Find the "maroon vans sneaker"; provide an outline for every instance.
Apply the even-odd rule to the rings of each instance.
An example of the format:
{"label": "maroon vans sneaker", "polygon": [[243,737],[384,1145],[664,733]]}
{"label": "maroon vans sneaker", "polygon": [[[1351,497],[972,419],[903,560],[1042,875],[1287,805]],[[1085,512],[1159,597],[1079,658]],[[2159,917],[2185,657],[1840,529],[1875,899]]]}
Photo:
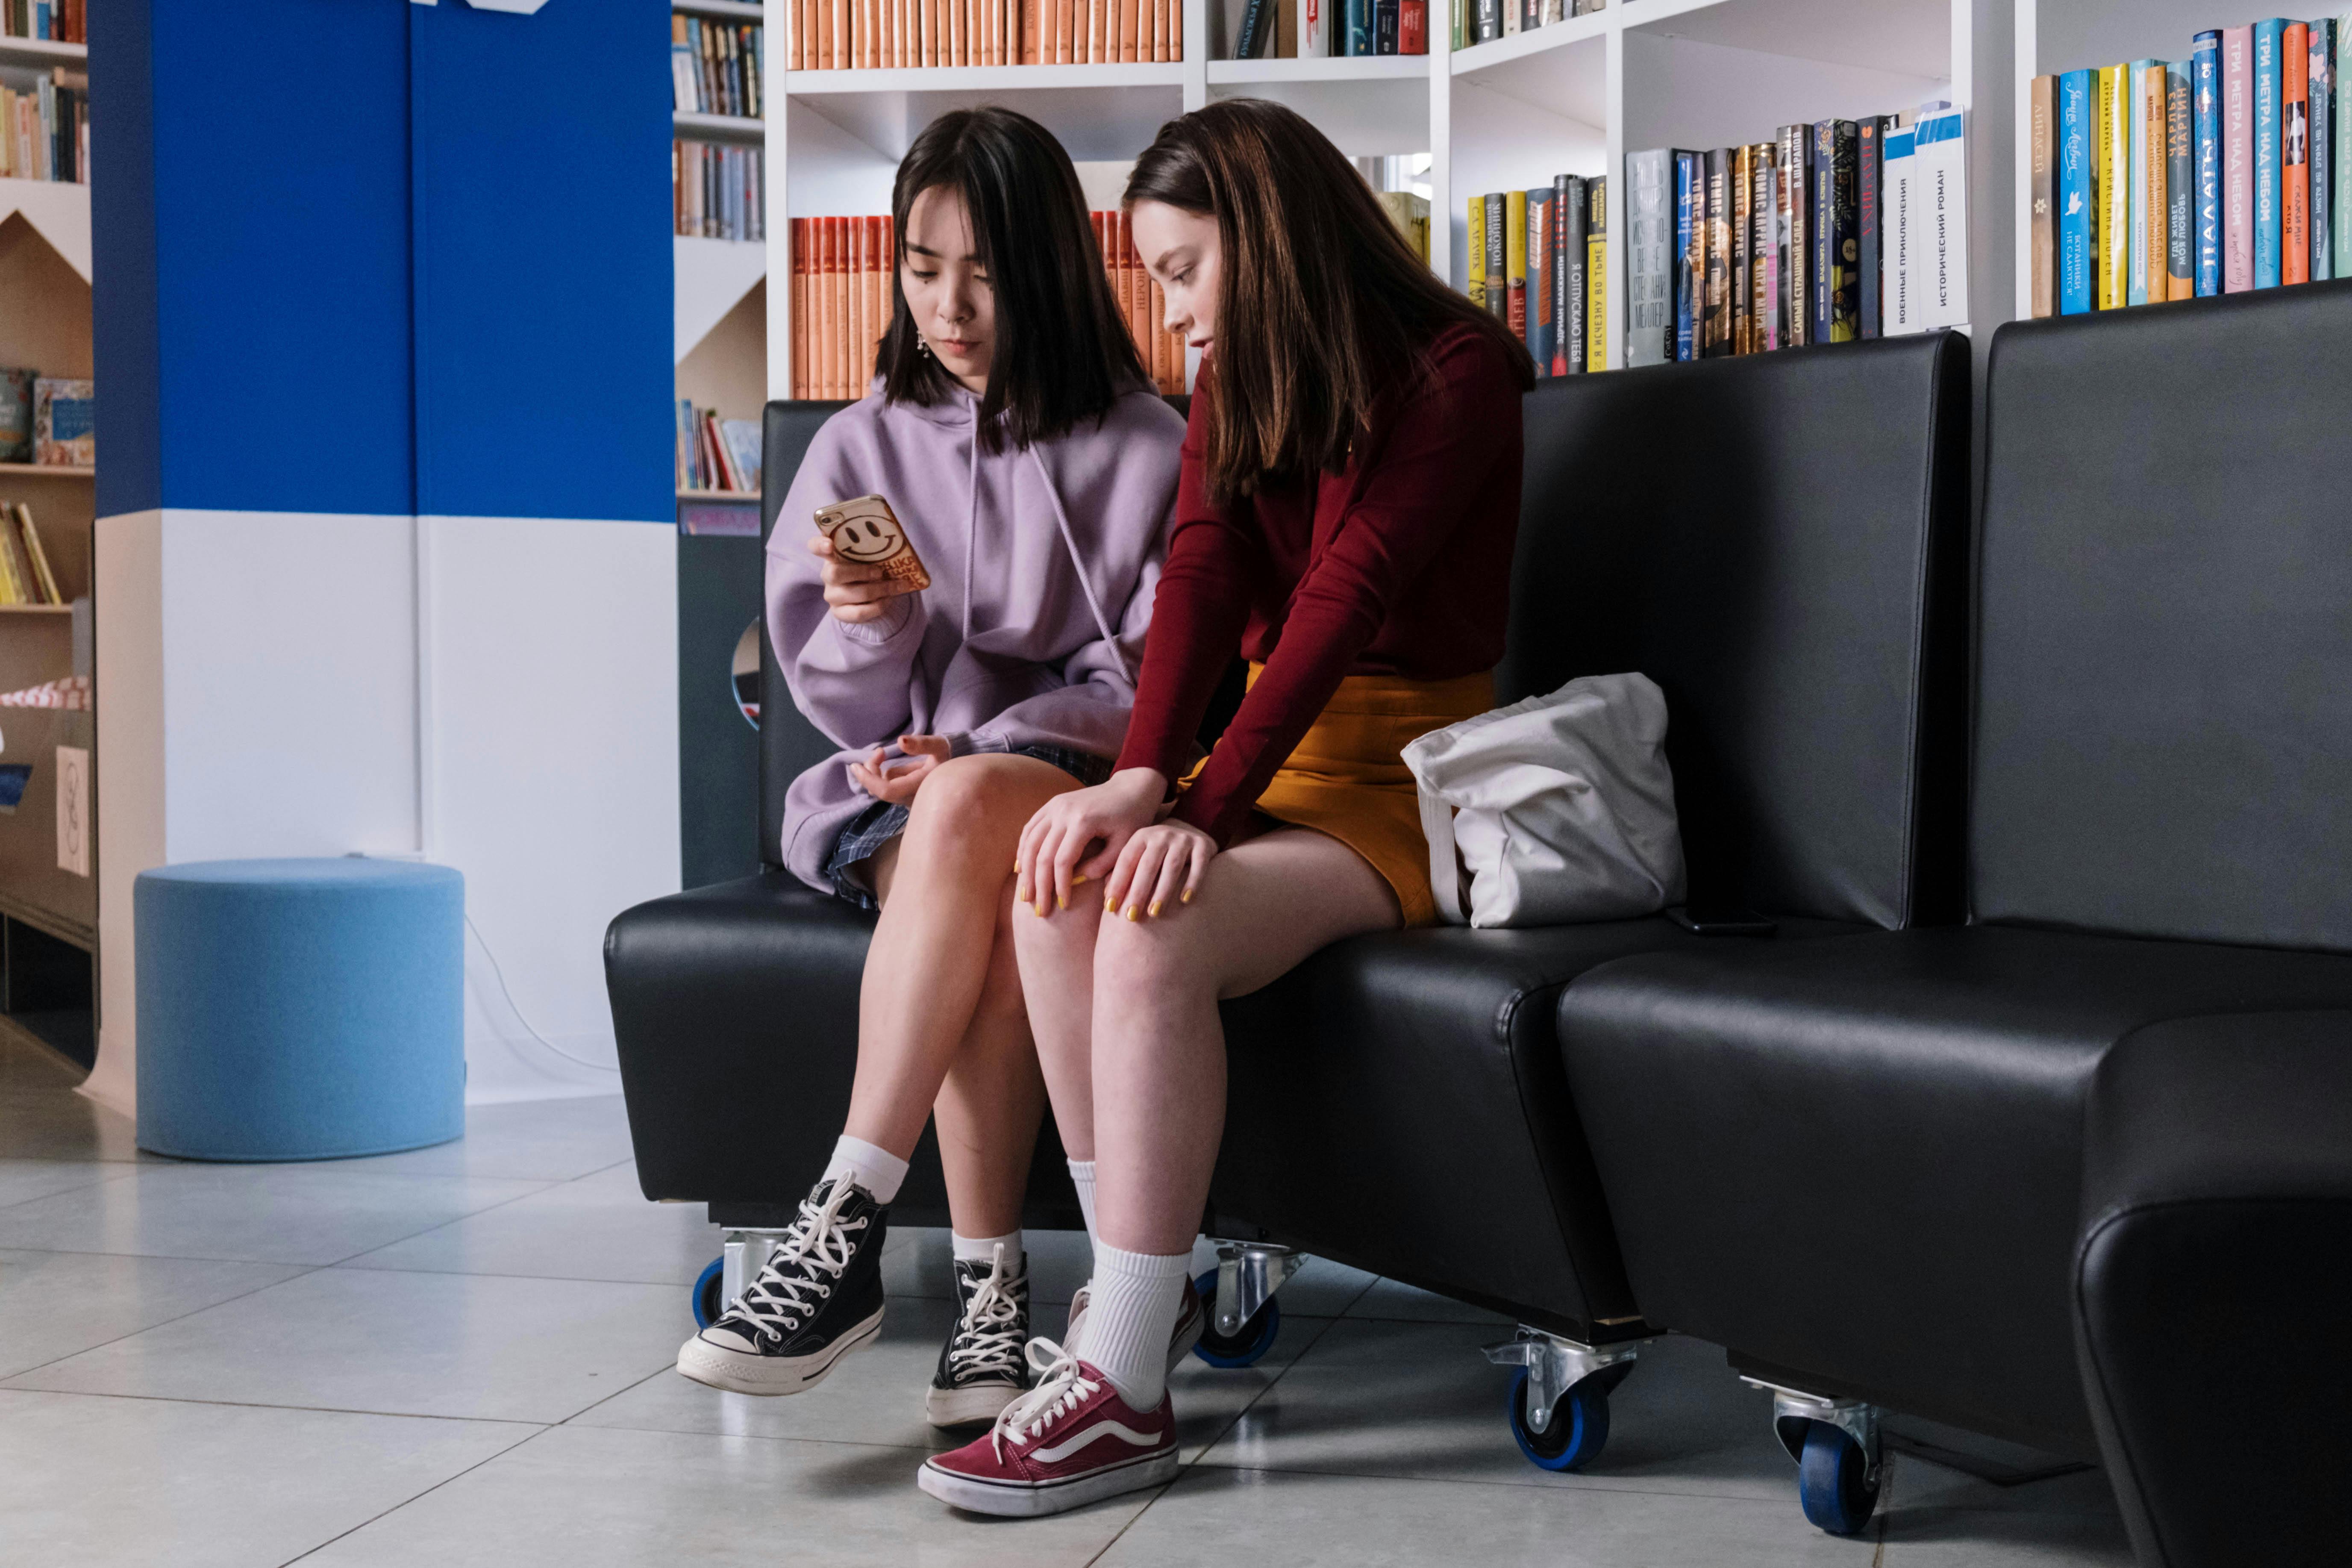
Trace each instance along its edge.
{"label": "maroon vans sneaker", "polygon": [[[1202,1336],[1206,1321],[1205,1307],[1191,1279],[1183,1282],[1182,1300],[1177,1322],[1171,1331],[1167,1368],[1171,1375],[1198,1344]],[[1069,1306],[1063,1345],[1069,1346],[1076,1344],[1079,1326],[1090,1303],[1090,1285],[1078,1288]]]}
{"label": "maroon vans sneaker", "polygon": [[989,1515],[1027,1517],[1053,1514],[1175,1479],[1180,1465],[1171,1401],[1165,1396],[1151,1413],[1134,1411],[1097,1369],[1069,1355],[1049,1341],[1034,1340],[1028,1346],[1028,1360],[1042,1373],[1037,1385],[1004,1409],[989,1435],[954,1451],[932,1457],[918,1471],[918,1483],[926,1492],[962,1510]]}

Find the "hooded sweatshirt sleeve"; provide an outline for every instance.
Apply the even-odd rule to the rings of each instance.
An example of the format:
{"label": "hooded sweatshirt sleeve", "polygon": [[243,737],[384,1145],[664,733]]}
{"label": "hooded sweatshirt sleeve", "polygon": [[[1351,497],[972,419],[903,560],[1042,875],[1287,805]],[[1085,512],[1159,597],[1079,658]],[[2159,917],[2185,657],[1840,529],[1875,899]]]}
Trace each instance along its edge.
{"label": "hooded sweatshirt sleeve", "polygon": [[777,516],[766,551],[765,583],[768,633],[795,704],[805,717],[839,747],[853,748],[887,742],[913,721],[908,695],[916,658],[923,643],[928,614],[924,593],[898,595],[874,621],[854,624],[837,619],[824,600],[821,562],[807,549],[815,509],[871,489],[858,481],[846,420],[856,408],[835,416],[815,436]]}

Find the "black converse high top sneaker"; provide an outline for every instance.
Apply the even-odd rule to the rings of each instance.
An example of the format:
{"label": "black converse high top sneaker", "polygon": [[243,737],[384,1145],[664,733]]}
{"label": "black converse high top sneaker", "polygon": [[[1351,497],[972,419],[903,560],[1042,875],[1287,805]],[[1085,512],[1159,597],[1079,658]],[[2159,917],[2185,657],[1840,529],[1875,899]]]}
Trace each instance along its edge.
{"label": "black converse high top sneaker", "polygon": [[1024,1259],[1007,1260],[1003,1244],[996,1246],[992,1263],[959,1259],[953,1266],[961,1310],[941,1352],[926,1400],[926,1417],[932,1426],[945,1427],[994,1421],[1003,1409],[1025,1392],[1029,1383],[1023,1355],[1029,1327],[1028,1290]]}
{"label": "black converse high top sneaker", "polygon": [[801,1393],[822,1380],[844,1355],[874,1341],[883,1321],[885,1300],[880,1265],[888,1213],[862,1188],[845,1180],[821,1183],[800,1205],[798,1220],[755,1280],[719,1319],[682,1345],[677,1364],[679,1373],[709,1386],[750,1394],[776,1395]]}

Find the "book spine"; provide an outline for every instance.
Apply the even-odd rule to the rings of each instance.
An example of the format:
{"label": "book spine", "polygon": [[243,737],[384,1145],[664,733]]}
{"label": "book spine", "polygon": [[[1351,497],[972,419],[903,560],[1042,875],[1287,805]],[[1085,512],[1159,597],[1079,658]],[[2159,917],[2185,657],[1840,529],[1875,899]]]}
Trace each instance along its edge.
{"label": "book spine", "polygon": [[1874,117],[1857,121],[1858,214],[1857,233],[1857,336],[1866,340],[1883,336],[1882,221],[1884,165],[1883,159],[1885,121]]}
{"label": "book spine", "polygon": [[1788,229],[1784,243],[1786,255],[1781,305],[1788,343],[1800,346],[1810,341],[1811,186],[1808,179],[1810,132],[1804,125],[1781,127],[1780,164],[1786,191]]}
{"label": "book spine", "polygon": [[1234,58],[1252,59],[1261,58],[1259,51],[1262,47],[1265,15],[1267,0],[1247,0],[1235,45]]}
{"label": "book spine", "polygon": [[1832,342],[1832,249],[1835,129],[1832,121],[1813,124],[1808,155],[1809,183],[1811,194],[1811,254],[1810,270],[1809,342],[1821,344]]}
{"label": "book spine", "polygon": [[1587,318],[1586,339],[1587,369],[1591,372],[1605,372],[1610,366],[1606,317],[1609,268],[1609,242],[1607,214],[1607,175],[1591,178],[1587,185],[1588,228],[1587,233]]}
{"label": "book spine", "polygon": [[2031,315],[2038,320],[2056,314],[2056,182],[2054,176],[2057,88],[2056,76],[2040,76],[2032,81],[2029,111],[2029,270]]}
{"label": "book spine", "polygon": [[2147,134],[2147,101],[2151,60],[2129,64],[2126,91],[2128,150],[2126,174],[2129,184],[2126,219],[2128,226],[2125,304],[2131,307],[2149,302],[2151,195],[2151,167],[2157,152]]}
{"label": "book spine", "polygon": [[1507,281],[1505,306],[1505,319],[1513,335],[1524,344],[1528,342],[1526,216],[1526,192],[1517,189],[1504,194],[1504,265]]}
{"label": "book spine", "polygon": [[1466,202],[1465,254],[1465,292],[1474,303],[1484,309],[1486,302],[1486,205],[1484,196],[1470,196]]}
{"label": "book spine", "polygon": [[1754,152],[1754,183],[1751,205],[1750,293],[1753,342],[1757,352],[1773,352],[1782,346],[1782,331],[1778,311],[1779,273],[1779,180],[1774,142],[1757,143]]}
{"label": "book spine", "polygon": [[1570,206],[1565,214],[1562,244],[1566,276],[1567,312],[1564,318],[1564,333],[1567,339],[1564,374],[1584,374],[1588,368],[1587,328],[1589,323],[1587,279],[1590,258],[1589,180],[1570,176]]}
{"label": "book spine", "polygon": [[1729,149],[1717,149],[1706,153],[1706,217],[1704,303],[1700,353],[1703,358],[1721,357],[1732,352],[1731,278],[1731,209],[1732,154]]}
{"label": "book spine", "polygon": [[[2333,132],[2331,216],[2333,232],[2332,248],[2337,275],[2352,278],[2352,71],[2340,58],[2333,68],[2334,103],[2330,120]],[[2352,37],[2352,11],[2335,18],[2334,34],[2339,56],[2347,37]]]}
{"label": "book spine", "polygon": [[1627,366],[1668,363],[1674,356],[1673,251],[1672,183],[1675,159],[1671,150],[1651,150],[1626,156],[1627,298]]}
{"label": "book spine", "polygon": [[2293,22],[2283,30],[2281,43],[2281,283],[2298,284],[2310,281],[2310,204],[2309,29],[2305,23]]}
{"label": "book spine", "polygon": [[1374,0],[1345,0],[1345,21],[1346,41],[1344,54],[1349,57],[1371,56],[1374,52]]}
{"label": "book spine", "polygon": [[2194,293],[2200,298],[2221,293],[2224,243],[2221,142],[2221,34],[2210,30],[2196,35],[2191,62],[2194,175]]}
{"label": "book spine", "polygon": [[2249,26],[2223,29],[2221,34],[2224,292],[2244,291],[2254,288],[2254,187],[2252,28]]}
{"label": "book spine", "polygon": [[1506,198],[1498,193],[1486,195],[1486,306],[1493,314],[1508,321],[1508,222]]}
{"label": "book spine", "polygon": [[1373,0],[1374,31],[1373,54],[1391,57],[1399,52],[1399,0]]}
{"label": "book spine", "polygon": [[1398,53],[1408,56],[1425,56],[1427,52],[1427,0],[1401,0],[1398,8]]}
{"label": "book spine", "polygon": [[1832,239],[1831,316],[1826,342],[1853,342],[1859,333],[1858,238],[1859,202],[1858,129],[1854,121],[1832,121],[1832,160],[1829,182],[1832,189]]}
{"label": "book spine", "polygon": [[2311,22],[2308,58],[2308,187],[2309,280],[2332,280],[2335,275],[2333,233],[2335,76],[2337,26],[2333,18]]}
{"label": "book spine", "polygon": [[1729,247],[1728,285],[1731,353],[1737,355],[1755,353],[1754,328],[1751,308],[1753,171],[1754,147],[1746,145],[1731,149],[1730,185],[1728,190]]}
{"label": "book spine", "polygon": [[2279,286],[2283,257],[2281,146],[2283,72],[2281,58],[2284,23],[2275,19],[2255,24],[2253,31],[2253,114],[2252,118],[2253,202],[2252,286],[2257,289]]}
{"label": "book spine", "polygon": [[1674,358],[1680,363],[1698,358],[1699,323],[1703,311],[1706,203],[1703,155],[1684,152],[1674,153],[1675,176]]}
{"label": "book spine", "polygon": [[2100,69],[2099,175],[2100,208],[2099,305],[2102,310],[2122,308],[2127,300],[2130,241],[2130,132],[2128,65]]}
{"label": "book spine", "polygon": [[[1503,0],[1475,0],[1475,42],[1484,43],[1499,39],[1503,35]],[[1468,0],[1456,0],[1456,4],[1465,4]]]}
{"label": "book spine", "polygon": [[1547,187],[1537,187],[1525,193],[1526,226],[1525,238],[1527,278],[1527,345],[1539,379],[1548,375],[1552,351],[1553,326],[1552,292],[1548,268],[1550,248],[1552,191]]}
{"label": "book spine", "polygon": [[1545,275],[1550,323],[1549,357],[1538,370],[1547,377],[1567,374],[1566,356],[1570,331],[1569,264],[1565,247],[1568,230],[1568,205],[1581,198],[1573,176],[1559,175],[1554,178],[1547,206],[1547,226],[1544,237],[1546,262]]}
{"label": "book spine", "polygon": [[2189,67],[2185,62],[2171,62],[2166,68],[2165,97],[2166,201],[2166,298],[2176,300],[2194,298],[2194,119]]}

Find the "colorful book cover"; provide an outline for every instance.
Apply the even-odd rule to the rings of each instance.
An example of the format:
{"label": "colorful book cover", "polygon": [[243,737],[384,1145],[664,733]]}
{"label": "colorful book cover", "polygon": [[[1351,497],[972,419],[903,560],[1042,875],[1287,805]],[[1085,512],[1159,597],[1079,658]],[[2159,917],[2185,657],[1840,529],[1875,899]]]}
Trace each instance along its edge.
{"label": "colorful book cover", "polygon": [[1539,378],[1548,374],[1552,349],[1551,293],[1548,270],[1551,218],[1551,188],[1537,187],[1524,193],[1526,276],[1526,342]]}
{"label": "colorful book cover", "polygon": [[1858,214],[1857,235],[1858,305],[1858,336],[1866,340],[1883,336],[1883,281],[1881,229],[1882,226],[1885,134],[1889,120],[1869,116],[1857,122]]}
{"label": "colorful book cover", "polygon": [[1727,204],[1729,211],[1729,248],[1728,284],[1731,353],[1745,354],[1756,352],[1751,304],[1751,262],[1753,178],[1753,147],[1745,145],[1732,149]]}
{"label": "colorful book cover", "polygon": [[1855,341],[1859,323],[1858,227],[1859,205],[1858,129],[1854,121],[1831,121],[1831,157],[1824,183],[1830,186],[1831,266],[1828,292],[1830,307],[1828,328],[1822,341],[1835,342]]}
{"label": "colorful book cover", "polygon": [[1569,308],[1565,320],[1568,342],[1565,369],[1569,374],[1584,374],[1589,367],[1587,332],[1590,321],[1588,275],[1591,262],[1590,237],[1590,186],[1593,182],[1577,178],[1571,184],[1572,200],[1566,214],[1562,247],[1566,263]]}
{"label": "colorful book cover", "polygon": [[1465,216],[1465,294],[1475,303],[1483,307],[1486,303],[1486,200],[1482,195],[1467,198]]}
{"label": "colorful book cover", "polygon": [[1398,10],[1398,53],[1409,56],[1427,55],[1427,0],[1400,0]]}
{"label": "colorful book cover", "polygon": [[1675,213],[1674,286],[1675,361],[1687,362],[1698,357],[1705,281],[1706,181],[1704,154],[1678,150],[1674,153]]}
{"label": "colorful book cover", "polygon": [[[2337,272],[2352,278],[2352,70],[2339,58],[2333,70],[2335,99],[2330,121],[2334,133],[2330,165],[2333,187],[2330,204],[2333,231],[2332,249]],[[2336,18],[2334,31],[2340,53],[2344,39],[2352,36],[2352,10]]]}
{"label": "colorful book cover", "polygon": [[2166,151],[2166,237],[2165,298],[2176,300],[2194,298],[2194,117],[2189,63],[2173,61],[2166,67],[2165,100]]}
{"label": "colorful book cover", "polygon": [[1506,197],[1498,192],[1486,195],[1486,282],[1487,309],[1508,322],[1508,216]]}
{"label": "colorful book cover", "polygon": [[2334,131],[2336,23],[2333,18],[2310,22],[2308,121],[2309,279],[2315,282],[2334,279]]}
{"label": "colorful book cover", "polygon": [[1587,299],[1586,362],[1589,372],[1603,372],[1610,367],[1606,307],[1609,269],[1609,243],[1607,212],[1607,177],[1595,176],[1587,183]]}
{"label": "colorful book cover", "polygon": [[1580,338],[1572,330],[1581,316],[1582,183],[1577,176],[1555,175],[1551,197],[1549,274],[1552,294],[1553,346],[1549,374],[1556,376],[1569,374],[1571,342],[1580,350]]}
{"label": "colorful book cover", "polygon": [[2194,205],[2194,292],[2199,298],[2220,294],[2223,249],[2221,137],[2221,34],[2210,30],[2196,35],[2191,63]]}
{"label": "colorful book cover", "polygon": [[2253,26],[2252,94],[2253,224],[2252,235],[2252,288],[2277,287],[2281,280],[2283,216],[2281,155],[2284,20],[2273,19]]}
{"label": "colorful book cover", "polygon": [[94,383],[86,379],[36,377],[34,384],[34,461],[39,465],[88,468],[95,466],[95,418]]}
{"label": "colorful book cover", "polygon": [[2058,77],[2055,93],[2057,126],[2055,142],[2057,310],[2060,314],[2082,313],[2096,309],[2095,260],[2097,250],[2097,213],[2096,164],[2092,153],[2096,115],[2096,72],[2077,69]]}
{"label": "colorful book cover", "polygon": [[1834,191],[1835,132],[1834,121],[1822,121],[1811,127],[1808,158],[1809,184],[1811,197],[1810,278],[1809,341],[1815,343],[1831,342]]}
{"label": "colorful book cover", "polygon": [[2134,62],[2128,68],[2129,193],[2127,220],[2129,226],[2126,304],[2135,307],[2149,303],[2151,269],[2161,278],[2162,248],[2149,245],[2154,225],[2164,205],[2156,195],[2155,172],[2162,167],[2162,144],[2149,136],[2148,110],[2152,78],[2161,102],[2160,89],[2164,76],[2162,63],[2152,59]]}
{"label": "colorful book cover", "polygon": [[[1326,58],[1331,54],[1330,0],[1296,0],[1297,13],[1296,34],[1298,58]],[[1425,0],[1415,0],[1415,5],[1425,5]],[[1164,54],[1154,58],[1165,58]]]}
{"label": "colorful book cover", "polygon": [[2254,132],[2253,28],[2249,26],[2221,29],[2221,86],[2223,291],[2244,291],[2254,288]]}
{"label": "colorful book cover", "polygon": [[1751,234],[1749,254],[1751,339],[1756,353],[1780,349],[1783,342],[1777,309],[1779,278],[1777,196],[1778,178],[1774,143],[1763,142],[1753,148],[1753,187],[1750,204]]}
{"label": "colorful book cover", "polygon": [[34,369],[0,368],[0,462],[26,463],[32,460],[34,449],[34,390],[38,373]]}
{"label": "colorful book cover", "polygon": [[2056,202],[2055,156],[2057,77],[2041,75],[2031,83],[2029,110],[2029,299],[2032,316],[2039,320],[2056,313]]}
{"label": "colorful book cover", "polygon": [[1674,357],[1674,212],[1671,184],[1674,165],[1672,150],[1651,150],[1626,156],[1627,315],[1626,364],[1630,367],[1670,363]]}
{"label": "colorful book cover", "polygon": [[2309,28],[2304,22],[2292,22],[2283,29],[2281,39],[2281,283],[2298,284],[2310,281],[2310,205]]}
{"label": "colorful book cover", "polygon": [[1505,297],[1505,319],[1512,333],[1525,344],[1527,341],[1527,217],[1525,191],[1516,189],[1504,194],[1504,258],[1507,290]]}
{"label": "colorful book cover", "polygon": [[1969,232],[1967,207],[1965,110],[1947,109],[1920,115],[1911,129],[1916,144],[1912,164],[1915,185],[1908,200],[1906,225],[1913,237],[1912,319],[1916,331],[1967,325],[1969,310],[1968,247],[1965,243],[1944,244],[1941,236],[1964,237]]}
{"label": "colorful book cover", "polygon": [[2099,179],[2100,309],[2124,308],[2127,304],[2131,222],[2129,66],[2120,65],[2100,69]]}
{"label": "colorful book cover", "polygon": [[[1343,55],[1349,57],[1371,56],[1375,51],[1375,22],[1373,0],[1343,0],[1344,7],[1341,19],[1344,31]],[[1482,13],[1486,1],[1482,0]]]}
{"label": "colorful book cover", "polygon": [[1806,125],[1790,125],[1780,128],[1778,162],[1786,208],[1786,230],[1782,237],[1783,263],[1781,314],[1784,327],[1784,342],[1796,347],[1810,342],[1811,185],[1807,174],[1810,163],[1811,132]]}
{"label": "colorful book cover", "polygon": [[1373,0],[1374,44],[1372,53],[1391,57],[1399,52],[1400,32],[1399,0]]}
{"label": "colorful book cover", "polygon": [[1731,269],[1732,258],[1731,213],[1732,151],[1727,147],[1706,153],[1706,225],[1705,247],[1704,307],[1700,342],[1700,357],[1719,357],[1732,353]]}

